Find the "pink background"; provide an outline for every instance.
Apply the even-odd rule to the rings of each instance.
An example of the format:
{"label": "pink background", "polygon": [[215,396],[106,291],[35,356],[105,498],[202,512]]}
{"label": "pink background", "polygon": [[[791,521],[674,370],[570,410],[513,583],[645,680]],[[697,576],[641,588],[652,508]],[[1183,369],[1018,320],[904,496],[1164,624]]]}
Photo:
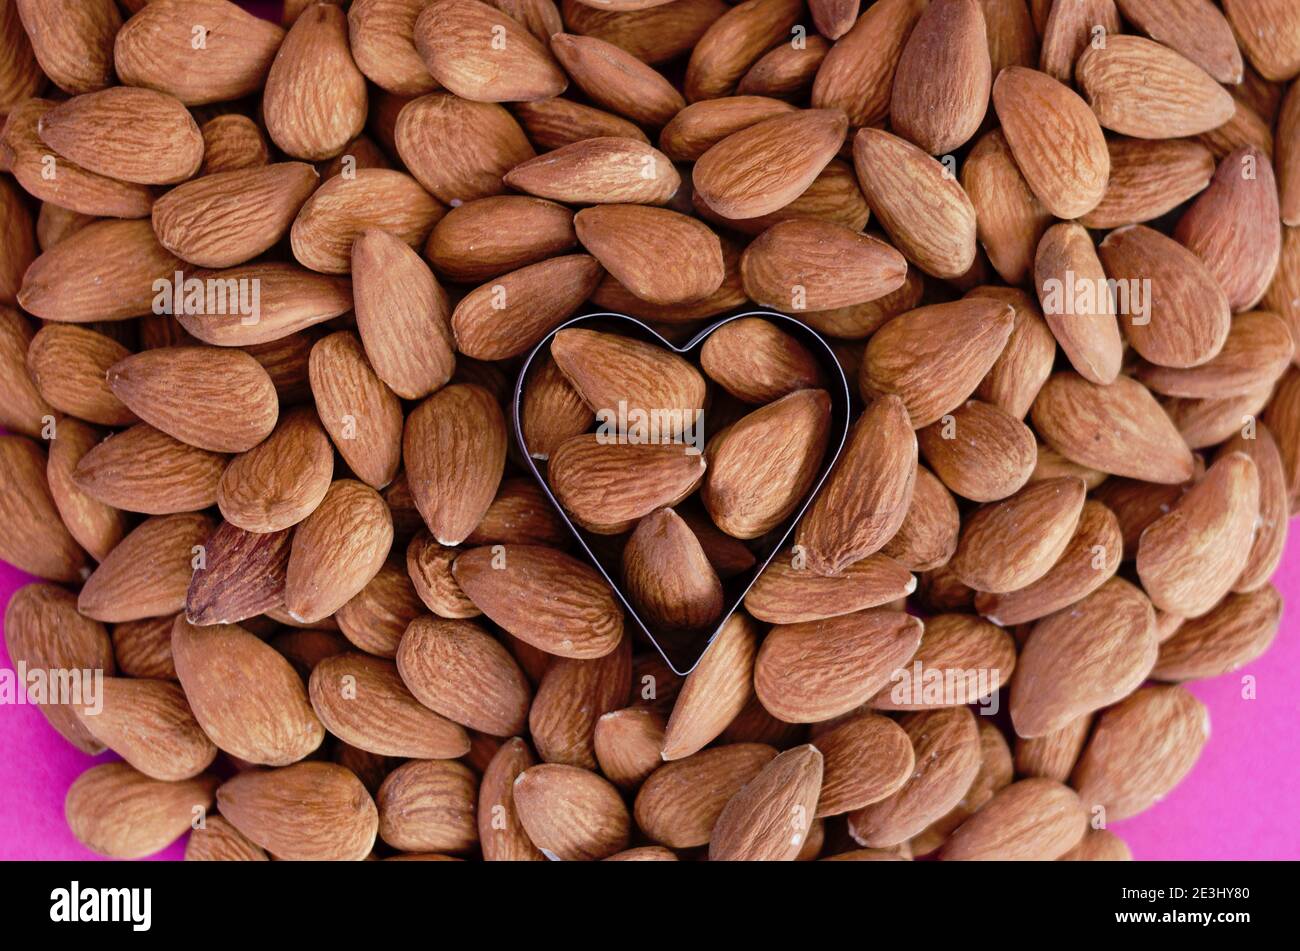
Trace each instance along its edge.
{"label": "pink background", "polygon": [[[1211,738],[1194,772],[1162,802],[1141,815],[1113,826],[1140,859],[1300,859],[1300,818],[1294,802],[1300,782],[1300,644],[1289,612],[1269,653],[1237,673],[1190,685],[1211,711]],[[0,706],[0,858],[96,859],[71,836],[63,817],[63,799],[70,782],[92,763],[113,759],[109,753],[95,759],[78,752],[50,727],[35,706]],[[1300,532],[1293,532],[1275,583],[1289,603],[1300,591]],[[0,562],[0,601],[6,604],[14,589],[33,579]],[[1241,699],[1241,678],[1249,674],[1257,680],[1257,700]],[[157,856],[178,859],[184,851],[178,843]],[[0,647],[0,667],[12,667],[6,652]]]}
{"label": "pink background", "polygon": [[[1192,690],[1211,709],[1211,738],[1194,772],[1160,804],[1112,828],[1128,842],[1136,859],[1300,859],[1300,816],[1295,807],[1295,793],[1300,787],[1300,645],[1289,610],[1273,647],[1263,657],[1234,674],[1190,685]],[[51,728],[36,707],[0,705],[0,859],[96,859],[69,834],[63,815],[63,800],[70,782],[93,763],[114,758],[109,753],[95,759],[78,752]],[[1300,592],[1300,532],[1294,532],[1275,583],[1288,603]],[[12,591],[32,579],[0,561],[0,603],[7,604]],[[279,4],[244,0],[243,5],[263,15],[274,16]],[[1241,699],[1241,679],[1248,674],[1256,679],[1256,700]],[[183,843],[176,843],[155,857],[176,860],[183,855]],[[0,667],[12,668],[0,637]]]}

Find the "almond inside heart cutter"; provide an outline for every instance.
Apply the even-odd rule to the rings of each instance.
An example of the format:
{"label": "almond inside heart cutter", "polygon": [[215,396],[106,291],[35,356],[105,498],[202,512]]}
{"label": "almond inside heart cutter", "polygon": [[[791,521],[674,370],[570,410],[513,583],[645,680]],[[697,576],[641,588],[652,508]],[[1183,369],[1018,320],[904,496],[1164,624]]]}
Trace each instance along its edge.
{"label": "almond inside heart cutter", "polygon": [[[606,312],[583,315],[558,326],[530,351],[519,372],[512,404],[513,431],[523,459],[583,553],[607,581],[623,606],[628,634],[640,630],[677,675],[686,675],[696,666],[711,642],[739,607],[759,575],[786,544],[796,524],[817,495],[844,446],[849,428],[850,400],[847,379],[829,346],[817,332],[791,317],[768,311],[746,311],[718,320],[678,347],[645,323],[628,315]],[[618,334],[659,346],[690,360],[698,369],[700,350],[706,340],[722,326],[748,317],[768,320],[804,345],[822,367],[831,404],[830,426],[823,460],[810,489],[792,514],[782,524],[747,544],[756,559],[752,569],[723,581],[723,614],[711,628],[687,633],[658,630],[649,625],[624,591],[618,559],[597,554],[610,547],[599,539],[613,537],[597,535],[577,525],[554,494],[548,480],[527,448],[523,428],[523,399],[531,374],[556,334],[565,329],[580,328]],[[705,439],[708,435],[706,410]]]}

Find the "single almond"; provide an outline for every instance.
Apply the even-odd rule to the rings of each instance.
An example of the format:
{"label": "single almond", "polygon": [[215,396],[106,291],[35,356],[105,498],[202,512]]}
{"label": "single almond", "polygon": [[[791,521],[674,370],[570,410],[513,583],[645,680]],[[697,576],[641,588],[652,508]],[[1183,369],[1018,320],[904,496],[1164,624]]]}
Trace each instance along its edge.
{"label": "single almond", "polygon": [[584,434],[568,439],[551,455],[548,471],[550,486],[563,508],[579,525],[598,534],[618,534],[630,529],[637,520],[658,508],[676,505],[698,488],[706,472],[705,456],[689,452],[680,443],[639,443],[615,441],[597,434]]}
{"label": "single almond", "polygon": [[728,95],[751,65],[766,51],[789,36],[803,10],[798,0],[746,0],[716,18],[702,35],[695,37],[684,81],[684,88],[687,100],[692,102]]}
{"label": "single almond", "polygon": [[789,624],[823,619],[888,604],[915,591],[916,579],[902,564],[882,554],[872,555],[852,563],[835,576],[818,575],[805,565],[802,557],[788,550],[780,553],[769,563],[745,597],[745,607],[755,618],[774,624]]}
{"label": "single almond", "polygon": [[956,830],[942,849],[940,859],[948,861],[992,860],[1055,860],[1078,844],[1088,829],[1088,814],[1078,795],[1068,787],[1050,779],[1030,778],[1010,785],[996,793],[989,802]]}
{"label": "single almond", "polygon": [[736,95],[722,98],[701,100],[679,109],[662,130],[658,139],[661,150],[675,161],[696,161],[714,145],[734,133],[768,119],[794,112],[796,107],[779,99],[758,95]]}
{"label": "single almond", "polygon": [[898,529],[880,551],[882,555],[893,559],[913,571],[931,571],[947,563],[957,548],[960,526],[958,507],[953,496],[936,476],[923,466],[917,465],[912,497],[904,518]]}
{"label": "single almond", "polygon": [[192,779],[176,782],[162,781],[148,777],[125,763],[113,762],[91,767],[77,777],[68,790],[64,806],[65,818],[74,837],[87,848],[101,855],[118,859],[141,858],[160,851],[191,829],[195,816],[203,814],[211,806],[218,779],[206,773]]}
{"label": "single almond", "polygon": [[579,87],[597,104],[640,125],[655,128],[663,127],[686,104],[681,94],[660,74],[651,67],[615,45],[594,37],[558,32],[550,38],[550,50]]}
{"label": "single almond", "polygon": [[986,502],[1008,497],[1020,489],[1029,479],[1036,461],[1036,443],[1032,432],[1024,423],[994,405],[977,400],[969,400],[942,419],[918,431],[917,436],[920,451],[934,472],[955,494],[974,501]]}
{"label": "single almond", "polygon": [[822,785],[823,756],[814,746],[805,745],[784,752],[767,764],[730,799],[720,814],[710,837],[709,861],[790,861],[797,857],[808,835]]}
{"label": "single almond", "polygon": [[753,695],[753,672],[758,643],[758,626],[745,614],[737,612],[727,620],[711,642],[695,668],[687,677],[677,697],[666,729],[662,755],[665,761],[680,760],[696,753],[719,736],[742,710]]}
{"label": "single almond", "polygon": [[518,775],[513,784],[514,805],[518,816],[530,840],[549,857],[567,861],[600,860],[618,852],[627,845],[630,833],[630,816],[616,788],[596,773],[576,767],[559,764],[542,764],[528,769]]}
{"label": "single almond", "polygon": [[[919,710],[973,703],[985,704],[1001,685],[1009,682],[1017,664],[1015,644],[1010,635],[997,626],[971,615],[952,613],[927,618],[922,643],[910,661],[891,672],[890,683],[871,700],[871,707],[881,710]],[[940,682],[943,689],[934,689]]]}
{"label": "single almond", "polygon": [[908,780],[915,766],[912,743],[907,734],[894,722],[883,716],[866,714],[849,719],[816,737],[813,744],[823,755],[823,780],[816,812],[818,818],[842,814],[862,808],[892,795]]}
{"label": "single almond", "polygon": [[78,597],[78,610],[89,617],[104,621],[120,622],[179,612],[184,607],[195,559],[211,532],[213,523],[203,514],[190,513],[154,517],[145,520],[121,541],[87,579]]}
{"label": "single almond", "polygon": [[1188,139],[1148,140],[1115,136],[1107,141],[1110,160],[1110,176],[1102,200],[1078,221],[1088,228],[1109,228],[1144,222],[1158,218],[1203,190],[1209,182],[1215,168],[1213,157],[1203,145]]}
{"label": "single almond", "polygon": [[1032,191],[1016,163],[1004,134],[999,130],[993,130],[979,139],[968,154],[961,171],[961,183],[975,210],[978,239],[998,275],[1013,286],[1023,283],[1031,268],[1039,238],[1051,222],[1051,215]]}
{"label": "single almond", "polygon": [[643,517],[629,539],[622,556],[623,582],[633,603],[651,625],[668,630],[698,630],[714,624],[723,614],[723,588],[693,532],[671,508],[663,508]]}
{"label": "single almond", "polygon": [[499,195],[468,201],[452,209],[433,227],[423,253],[438,274],[449,280],[476,284],[573,249],[577,243],[572,212],[563,206],[546,200],[518,195]]}
{"label": "single almond", "polygon": [[74,539],[96,560],[104,559],[126,533],[128,520],[124,512],[100,501],[82,489],[75,477],[81,461],[99,444],[102,432],[69,416],[58,423],[58,435],[50,444],[46,468],[46,474],[50,495],[64,524]]}
{"label": "single almond", "polygon": [[532,843],[523,827],[513,800],[514,781],[523,772],[537,763],[525,740],[515,737],[503,742],[484,771],[478,792],[478,836],[485,861],[546,861],[545,857]]}
{"label": "single almond", "polygon": [[379,813],[379,835],[388,845],[409,853],[460,853],[470,851],[477,843],[477,784],[475,774],[459,762],[443,760],[411,760],[386,775],[375,797]]}
{"label": "single almond", "polygon": [[217,748],[200,727],[180,686],[167,681],[122,677],[105,677],[96,703],[79,708],[82,724],[94,737],[146,776],[163,781],[181,781],[197,776],[211,764],[217,753]]}
{"label": "single almond", "polygon": [[903,283],[907,266],[903,256],[886,243],[831,222],[803,218],[778,222],[749,244],[741,258],[741,275],[748,296],[758,304],[786,310],[826,310],[875,300],[897,290]]}
{"label": "single almond", "polygon": [[840,108],[847,112],[852,128],[869,126],[885,118],[890,108],[893,82],[900,56],[914,26],[926,6],[925,0],[883,0],[870,5],[847,32],[837,39],[819,69],[813,85],[811,101],[814,108]]}
{"label": "single almond", "polygon": [[665,719],[659,712],[647,707],[626,707],[603,714],[596,722],[592,739],[596,759],[601,773],[622,790],[636,790],[662,763],[661,752],[664,737]]}
{"label": "single almond", "polygon": [[194,570],[187,592],[184,606],[186,618],[194,625],[231,624],[255,617],[263,612],[283,610],[286,575],[291,548],[292,532],[287,529],[266,533],[246,531],[224,521],[205,541],[203,564]]}
{"label": "single almond", "polygon": [[1124,346],[1115,314],[1116,304],[1091,238],[1081,225],[1071,222],[1057,224],[1047,229],[1037,247],[1033,275],[1035,288],[1046,322],[1076,371],[1087,380],[1104,385],[1113,382],[1120,372]]}
{"label": "single almond", "polygon": [[[717,290],[725,275],[721,245],[716,235],[703,223],[674,211],[635,204],[597,205],[578,212],[573,220],[578,239],[611,276],[639,297],[660,304],[671,304],[700,299]],[[663,249],[671,249],[676,259],[672,262],[664,260]]]}
{"label": "single almond", "polygon": [[107,371],[131,352],[116,340],[91,328],[69,324],[49,323],[35,333],[26,352],[27,370],[41,397],[55,408],[90,422],[108,426],[128,425],[136,421],[136,415],[113,394],[107,382]]}
{"label": "single almond", "polygon": [[111,435],[82,455],[73,475],[76,486],[97,501],[127,511],[155,515],[163,515],[201,510],[213,504],[218,499],[218,488],[229,457],[186,444],[144,422]]}

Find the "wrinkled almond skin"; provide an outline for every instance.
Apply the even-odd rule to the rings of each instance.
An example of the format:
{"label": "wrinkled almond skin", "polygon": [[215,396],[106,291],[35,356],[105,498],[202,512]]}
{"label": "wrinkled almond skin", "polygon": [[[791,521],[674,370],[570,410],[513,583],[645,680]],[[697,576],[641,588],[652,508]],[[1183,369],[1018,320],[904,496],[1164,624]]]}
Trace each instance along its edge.
{"label": "wrinkled almond skin", "polygon": [[[513,545],[471,549],[457,558],[452,573],[464,592],[492,621],[519,638],[548,653],[578,659],[595,659],[616,649],[623,631],[623,615],[612,591],[594,569],[561,552],[539,546]],[[563,601],[553,597],[556,590],[567,592]]]}
{"label": "wrinkled almond skin", "polygon": [[693,532],[670,507],[644,516],[629,539],[623,554],[623,581],[632,600],[644,618],[657,628],[689,630],[698,630],[714,624],[722,615],[724,598],[722,586]]}
{"label": "wrinkled almond skin", "polygon": [[608,857],[627,847],[630,831],[630,816],[615,787],[595,773],[572,766],[556,764],[543,764],[526,769],[514,780],[513,789],[515,808],[529,839],[546,854],[565,861],[590,861]]}
{"label": "wrinkled almond skin", "polygon": [[221,474],[215,500],[226,520],[243,529],[262,533],[278,531],[295,525],[314,511],[328,491],[333,471],[333,457],[328,436],[311,409],[298,407],[285,413],[270,436],[255,448],[234,458]]}
{"label": "wrinkled almond skin", "polygon": [[794,0],[747,0],[717,17],[706,31],[696,39],[687,68],[684,84],[687,100],[692,102],[728,95],[747,70],[764,52],[789,35],[802,12],[802,5]]}
{"label": "wrinkled almond skin", "polygon": [[546,857],[533,845],[522,825],[513,801],[514,781],[523,772],[537,763],[525,740],[515,737],[503,742],[484,771],[478,793],[478,833],[484,861],[545,861]]}
{"label": "wrinkled almond skin", "polygon": [[790,219],[773,225],[748,246],[741,259],[742,280],[749,298],[762,305],[786,309],[828,310],[878,299],[900,288],[905,280],[906,264],[904,257],[885,243],[835,223],[808,219]]}
{"label": "wrinkled almond skin", "polygon": [[828,731],[817,735],[813,744],[823,755],[823,779],[816,814],[819,818],[850,812],[892,795],[907,781],[915,765],[912,743],[906,733],[893,721],[881,716],[866,714],[848,720]]}
{"label": "wrinkled almond skin", "polygon": [[5,519],[6,530],[0,537],[0,557],[19,568],[52,581],[72,582],[82,579],[90,569],[86,553],[61,521],[47,476],[48,459],[38,444],[24,436],[0,435],[0,513]]}
{"label": "wrinkled almond skin", "polygon": [[539,756],[545,763],[561,763],[594,770],[597,765],[594,737],[597,722],[601,716],[626,704],[631,688],[631,642],[625,636],[616,649],[603,657],[591,660],[560,658],[551,661],[543,675],[529,712],[529,732]]}
{"label": "wrinkled almond skin", "polygon": [[275,857],[288,860],[362,860],[371,852],[378,829],[378,813],[373,799],[354,773],[333,763],[305,762],[279,769],[246,771],[226,781],[217,791],[217,803],[222,813],[240,832]]}
{"label": "wrinkled almond skin", "polygon": [[188,512],[208,507],[217,499],[219,483],[229,457],[188,445],[145,423],[141,423],[105,438],[82,456],[73,474],[77,487],[98,501],[127,511],[158,515]]}
{"label": "wrinkled almond skin", "polygon": [[198,628],[178,617],[172,631],[172,656],[184,693],[205,733],[223,750],[250,763],[281,766],[298,761],[314,751],[323,741],[326,732],[310,706],[304,685],[288,661],[254,635],[234,624]]}
{"label": "wrinkled almond skin", "polygon": [[[32,670],[85,669],[103,671],[106,677],[114,673],[114,653],[103,625],[78,613],[75,596],[56,585],[36,583],[19,587],[10,598],[4,613],[5,645],[11,664],[24,664]],[[71,705],[41,703],[38,708],[52,726],[69,742],[84,753],[93,755],[103,751],[106,745],[90,733]]]}
{"label": "wrinkled almond skin", "polygon": [[1161,641],[1159,656],[1151,675],[1158,680],[1177,681],[1218,676],[1238,669],[1255,659],[1267,649],[1277,633],[1283,607],[1279,594],[1271,584],[1247,593],[1229,595],[1208,613],[1182,622],[1168,639]]}
{"label": "wrinkled almond skin", "polygon": [[1209,715],[1203,704],[1183,688],[1176,686],[1144,687],[1101,714],[1071,780],[1086,808],[1104,807],[1107,822],[1119,821],[1142,812],[1178,784],[1193,767],[1209,735]]}
{"label": "wrinkled almond skin", "polygon": [[191,711],[184,692],[175,683],[137,678],[106,677],[97,705],[80,710],[82,723],[93,736],[146,776],[163,781],[178,781],[192,778],[203,772],[216,756],[217,748],[201,728]]}
{"label": "wrinkled almond skin", "polygon": [[723,809],[710,837],[709,861],[792,861],[798,856],[810,831],[811,817],[816,808],[823,777],[823,756],[814,746],[806,745],[784,752],[763,767],[756,776],[736,793]]}
{"label": "wrinkled almond skin", "polygon": [[894,77],[899,58],[914,26],[927,5],[923,0],[883,0],[868,6],[852,27],[832,47],[814,79],[811,102],[815,108],[837,107],[847,112],[852,127],[869,126],[885,118],[889,111]]}
{"label": "wrinkled almond skin", "polygon": [[741,612],[736,612],[725,622],[694,669],[688,675],[675,700],[665,733],[662,755],[665,761],[680,760],[697,752],[717,738],[740,713],[753,695],[753,673],[759,633],[758,624]]}
{"label": "wrinkled almond skin", "polygon": [[809,569],[804,560],[786,549],[772,560],[746,595],[744,603],[746,610],[756,618],[774,624],[786,624],[823,619],[883,605],[904,597],[915,589],[916,579],[900,562],[880,553],[854,562],[835,575],[821,575]]}
{"label": "wrinkled almond skin", "polygon": [[211,532],[213,524],[204,514],[189,513],[153,517],[142,522],[121,541],[87,579],[78,597],[78,611],[102,621],[118,622],[176,613],[184,607],[196,559]]}
{"label": "wrinkled almond skin", "polygon": [[193,571],[185,598],[185,616],[193,624],[200,625],[237,623],[267,611],[282,611],[288,562],[291,552],[292,532],[287,529],[268,533],[256,533],[244,530],[228,522],[223,522],[208,536],[204,546],[204,563]]}
{"label": "wrinkled almond skin", "polygon": [[1047,229],[1036,250],[1033,275],[1036,291],[1046,322],[1076,371],[1091,382],[1106,385],[1114,381],[1120,372],[1124,349],[1111,292],[1094,294],[1091,303],[1086,296],[1077,301],[1069,291],[1070,284],[1104,288],[1106,276],[1089,235],[1082,226],[1072,223],[1061,223]]}
{"label": "wrinkled almond skin", "polygon": [[94,559],[101,560],[106,557],[126,533],[128,520],[124,512],[100,501],[84,491],[77,482],[76,473],[81,460],[94,448],[101,434],[97,429],[72,418],[65,418],[59,424],[58,438],[51,442],[46,468],[49,490],[60,517],[71,535]]}
{"label": "wrinkled almond skin", "polygon": [[526,196],[502,195],[480,198],[454,207],[434,226],[423,253],[438,274],[454,281],[477,283],[573,249],[577,243],[572,211],[556,203]]}
{"label": "wrinkled almond skin", "polygon": [[506,189],[501,178],[515,166],[534,158],[535,153],[519,125],[503,107],[493,103],[472,102],[444,93],[434,93],[411,101],[399,113],[394,131],[396,152],[412,174],[428,192],[445,204],[470,201],[500,194]]}
{"label": "wrinkled almond skin", "polygon": [[728,801],[768,763],[776,756],[776,751],[768,745],[755,743],[737,743],[719,746],[661,766],[645,781],[637,795],[634,809],[637,825],[651,839],[673,848],[690,848],[707,844],[719,815]]}
{"label": "wrinkled almond skin", "polygon": [[98,854],[117,859],[141,858],[159,851],[191,829],[192,820],[210,807],[218,780],[209,774],[179,782],[168,782],[150,778],[124,763],[103,763],[85,771],[70,785],[65,802],[65,815],[70,829],[79,842]]}
{"label": "wrinkled almond skin", "polygon": [[700,368],[715,382],[744,402],[760,404],[770,402],[798,389],[824,386],[824,374],[815,357],[798,341],[771,322],[757,318],[742,318],[725,324],[708,336],[700,351]]}
{"label": "wrinkled almond skin", "polygon": [[[40,395],[54,408],[98,425],[121,426],[136,422],[136,415],[113,394],[107,382],[107,372],[114,365],[129,355],[130,351],[116,340],[93,329],[76,325],[51,323],[37,331],[31,339],[27,352],[27,369]],[[32,417],[39,421],[40,413]],[[24,427],[13,426],[21,432]],[[40,429],[36,426],[30,436]]]}
{"label": "wrinkled almond skin", "polygon": [[1011,712],[1017,735],[1027,738],[1046,736],[1089,714],[1132,693],[1149,675],[1157,654],[1155,612],[1143,592],[1122,579],[1113,579],[1077,603],[1037,622],[1023,648],[1012,689]]}
{"label": "wrinkled almond skin", "polygon": [[471,850],[477,842],[477,781],[472,771],[458,762],[443,760],[413,760],[402,765],[387,775],[376,796],[379,818],[379,836],[389,845],[406,852],[460,853]]}
{"label": "wrinkled almond skin", "polygon": [[[933,616],[926,620],[922,643],[907,665],[891,672],[890,685],[881,690],[871,701],[872,708],[887,710],[919,710],[972,702],[984,704],[999,687],[1009,681],[1016,667],[1015,644],[1010,635],[997,626],[967,614],[952,613]],[[942,691],[927,689],[936,672],[942,674],[944,686]]]}
{"label": "wrinkled almond skin", "polygon": [[1000,791],[979,811],[954,832],[940,853],[940,859],[948,861],[992,860],[1055,860],[1078,844],[1088,828],[1088,813],[1076,793],[1067,786],[1048,779],[1030,778],[1013,784]]}
{"label": "wrinkled almond skin", "polygon": [[785,722],[811,723],[829,719],[858,707],[889,682],[896,668],[904,665],[920,645],[923,626],[919,620],[897,611],[870,610],[824,620],[775,626],[763,642],[755,662],[754,688],[765,709]]}
{"label": "wrinkled almond skin", "polygon": [[[700,299],[716,291],[725,276],[721,246],[716,235],[702,223],[673,211],[646,206],[630,205],[600,205],[579,211],[573,220],[578,239],[613,277],[639,297],[660,304],[671,304]],[[665,267],[665,262],[647,251],[671,247],[676,258],[676,267]]]}
{"label": "wrinkled almond skin", "polygon": [[1160,216],[1203,190],[1214,172],[1214,160],[1208,149],[1195,141],[1180,139],[1154,141],[1119,137],[1108,140],[1110,175],[1102,200],[1078,220],[1087,228],[1107,228],[1145,222]]}
{"label": "wrinkled almond skin", "polygon": [[184,861],[270,861],[265,851],[244,836],[220,815],[206,816],[204,826],[193,830],[186,843]]}
{"label": "wrinkled almond skin", "polygon": [[603,714],[596,722],[592,738],[596,760],[602,773],[622,790],[636,790],[663,762],[661,755],[666,724],[665,717],[650,707],[627,707]]}
{"label": "wrinkled almond skin", "polygon": [[921,453],[934,472],[955,494],[974,501],[987,502],[1005,498],[1015,493],[1029,480],[1037,459],[1036,443],[1032,431],[1022,422],[996,406],[977,400],[969,400],[939,421],[918,431],[917,438]]}

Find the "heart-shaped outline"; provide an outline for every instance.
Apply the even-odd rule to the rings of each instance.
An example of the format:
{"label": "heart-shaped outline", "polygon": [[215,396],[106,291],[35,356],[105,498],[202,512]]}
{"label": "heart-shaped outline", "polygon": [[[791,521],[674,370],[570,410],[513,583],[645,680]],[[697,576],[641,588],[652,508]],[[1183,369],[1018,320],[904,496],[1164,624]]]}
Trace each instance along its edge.
{"label": "heart-shaped outline", "polygon": [[[694,669],[725,624],[743,604],[746,595],[766,567],[785,546],[795,527],[819,492],[839,457],[847,440],[851,403],[847,377],[827,342],[817,331],[794,318],[771,311],[745,311],[720,319],[701,330],[682,346],[676,346],[639,318],[612,312],[596,312],[573,318],[554,328],[531,349],[519,370],[511,410],[516,443],[532,474],[588,559],[610,586],[623,606],[626,617],[630,617],[675,673],[684,677]],[[576,326],[597,323],[624,322],[636,330],[635,338],[654,342],[682,356],[695,352],[710,335],[729,322],[750,317],[763,318],[777,323],[803,343],[813,343],[812,351],[827,372],[827,390],[831,400],[831,436],[838,432],[838,441],[828,441],[828,451],[814,483],[795,512],[788,518],[771,550],[751,570],[749,579],[727,608],[690,663],[681,668],[625,595],[621,586],[591,549],[583,533],[560,504],[527,448],[522,429],[521,407],[525,383],[536,357],[551,341],[559,331]]]}

